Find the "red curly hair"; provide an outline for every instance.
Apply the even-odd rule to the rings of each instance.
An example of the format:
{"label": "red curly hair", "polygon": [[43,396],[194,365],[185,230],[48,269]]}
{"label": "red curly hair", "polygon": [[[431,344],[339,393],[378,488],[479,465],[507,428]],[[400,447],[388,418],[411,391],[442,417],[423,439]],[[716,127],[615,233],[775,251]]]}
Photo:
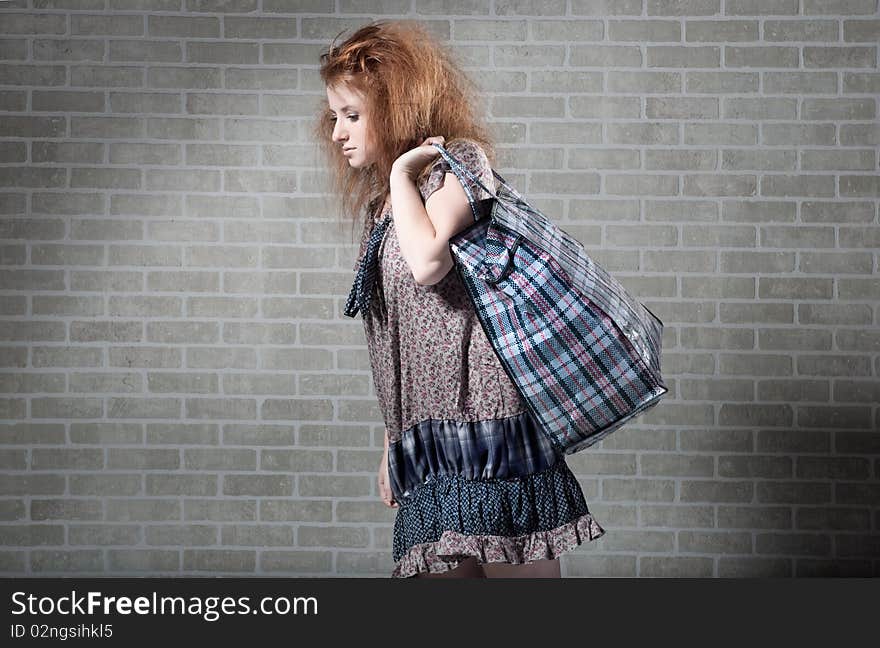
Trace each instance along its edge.
{"label": "red curly hair", "polygon": [[333,124],[326,96],[320,103],[312,134],[330,170],[330,184],[338,200],[343,219],[357,223],[362,215],[365,219],[372,205],[382,205],[390,192],[389,179],[392,164],[403,153],[422,144],[428,136],[443,135],[446,149],[457,139],[464,138],[479,142],[491,163],[495,165],[495,153],[486,124],[475,116],[481,113],[472,101],[479,95],[475,85],[460,68],[454,56],[418,22],[406,20],[382,20],[364,25],[338,46],[333,44],[320,56],[320,76],[326,87],[348,86],[361,94],[371,117],[368,127],[377,148],[377,162],[364,169],[352,169],[338,146],[332,142]]}

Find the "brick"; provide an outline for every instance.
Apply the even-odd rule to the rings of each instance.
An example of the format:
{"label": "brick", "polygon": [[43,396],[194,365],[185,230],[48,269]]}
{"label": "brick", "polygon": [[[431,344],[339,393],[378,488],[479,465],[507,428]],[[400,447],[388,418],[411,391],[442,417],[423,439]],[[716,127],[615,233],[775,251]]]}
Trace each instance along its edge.
{"label": "brick", "polygon": [[117,572],[125,573],[132,572],[142,572],[151,576],[157,573],[168,572],[175,573],[179,572],[181,563],[179,550],[172,550],[112,549],[107,552],[108,569]]}
{"label": "brick", "polygon": [[30,568],[33,572],[52,573],[70,573],[74,574],[93,573],[100,573],[104,571],[104,565],[103,552],[99,550],[90,549],[86,550],[35,550],[30,552]]}

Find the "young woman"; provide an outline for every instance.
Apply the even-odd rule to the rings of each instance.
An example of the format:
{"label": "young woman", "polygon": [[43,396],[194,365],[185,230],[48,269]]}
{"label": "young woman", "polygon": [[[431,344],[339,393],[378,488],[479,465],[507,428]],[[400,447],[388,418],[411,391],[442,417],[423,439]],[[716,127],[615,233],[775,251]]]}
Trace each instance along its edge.
{"label": "young woman", "polygon": [[[526,405],[496,357],[454,266],[447,240],[474,221],[463,185],[432,143],[440,143],[488,188],[496,187],[492,170],[494,151],[469,99],[477,93],[450,56],[418,22],[384,21],[369,24],[323,54],[320,72],[328,96],[314,132],[334,170],[330,177],[350,217],[368,205],[356,266],[357,273],[344,314],[362,315],[377,396],[385,420],[384,451],[378,473],[378,491],[385,504],[396,509],[393,539],[394,577],[560,577],[559,555],[605,533],[590,514],[578,481],[529,416]],[[468,179],[476,201],[489,195]]]}

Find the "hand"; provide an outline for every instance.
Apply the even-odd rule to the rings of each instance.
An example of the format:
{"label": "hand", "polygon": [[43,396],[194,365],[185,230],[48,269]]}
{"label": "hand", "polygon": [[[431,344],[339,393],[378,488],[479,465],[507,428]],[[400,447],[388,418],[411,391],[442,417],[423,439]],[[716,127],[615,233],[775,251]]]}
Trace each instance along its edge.
{"label": "hand", "polygon": [[396,159],[391,169],[403,173],[412,179],[416,178],[425,166],[440,154],[438,149],[432,145],[435,142],[441,145],[445,145],[445,138],[441,136],[428,137],[420,146],[406,152]]}
{"label": "hand", "polygon": [[385,504],[392,508],[399,508],[399,504],[394,501],[392,492],[389,484],[388,471],[388,447],[386,445],[379,468],[378,475],[379,494]]}

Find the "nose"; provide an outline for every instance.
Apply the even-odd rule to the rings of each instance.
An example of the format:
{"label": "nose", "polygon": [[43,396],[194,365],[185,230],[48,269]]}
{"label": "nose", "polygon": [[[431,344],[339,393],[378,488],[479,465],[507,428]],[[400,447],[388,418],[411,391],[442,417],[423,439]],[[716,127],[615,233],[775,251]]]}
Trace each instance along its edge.
{"label": "nose", "polygon": [[343,120],[337,118],[334,124],[332,137],[333,141],[337,142],[344,141],[345,138],[342,138],[341,135],[344,130],[344,125],[341,125]]}

